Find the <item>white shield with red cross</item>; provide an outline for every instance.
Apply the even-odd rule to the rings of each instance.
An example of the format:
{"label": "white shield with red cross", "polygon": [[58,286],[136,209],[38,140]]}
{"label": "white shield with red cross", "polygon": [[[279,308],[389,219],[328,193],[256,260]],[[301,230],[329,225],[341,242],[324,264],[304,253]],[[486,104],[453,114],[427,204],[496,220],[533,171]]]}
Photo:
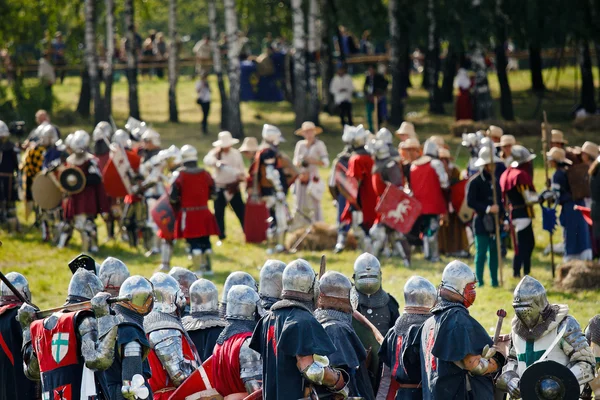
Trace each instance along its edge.
{"label": "white shield with red cross", "polygon": [[58,365],[62,361],[67,354],[69,349],[69,333],[63,332],[53,334],[51,345],[52,355],[54,360]]}

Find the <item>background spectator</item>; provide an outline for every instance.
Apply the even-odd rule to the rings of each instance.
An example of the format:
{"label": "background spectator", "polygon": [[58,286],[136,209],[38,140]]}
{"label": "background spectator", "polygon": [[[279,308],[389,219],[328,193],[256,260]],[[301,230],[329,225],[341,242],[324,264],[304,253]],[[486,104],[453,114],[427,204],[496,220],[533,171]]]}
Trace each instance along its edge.
{"label": "background spectator", "polygon": [[339,112],[341,120],[342,127],[345,125],[353,125],[352,114],[352,98],[354,90],[353,82],[351,77],[347,72],[346,64],[342,64],[338,69],[337,73],[332,80],[329,88],[330,92],[334,97],[334,101]]}
{"label": "background spectator", "polygon": [[[168,55],[167,44],[164,39],[164,34],[161,32],[157,32],[155,39],[155,54],[158,61],[162,61],[167,59]],[[161,79],[164,77],[164,68],[157,68],[156,73],[157,77]]]}
{"label": "background spectator", "polygon": [[59,68],[59,75],[61,84],[63,83],[66,72],[64,68],[67,64],[65,56],[66,44],[64,43],[62,34],[59,30],[55,35],[55,38],[51,41],[52,55],[52,62],[54,67]]}
{"label": "background spectator", "polygon": [[210,62],[211,58],[211,46],[209,36],[206,34],[204,34],[201,40],[196,43],[193,49],[196,59],[196,73],[200,76],[204,73],[204,69],[203,65]]}
{"label": "background spectator", "polygon": [[202,131],[204,135],[208,134],[207,128],[207,124],[210,108],[211,94],[210,87],[208,81],[208,72],[203,72],[201,77],[196,84],[197,102],[201,107],[203,114],[202,127]]}

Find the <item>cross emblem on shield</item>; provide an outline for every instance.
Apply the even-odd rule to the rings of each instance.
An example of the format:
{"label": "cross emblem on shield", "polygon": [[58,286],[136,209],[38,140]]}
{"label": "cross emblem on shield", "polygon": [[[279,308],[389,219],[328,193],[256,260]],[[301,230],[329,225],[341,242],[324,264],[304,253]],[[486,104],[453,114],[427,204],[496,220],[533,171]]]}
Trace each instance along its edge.
{"label": "cross emblem on shield", "polygon": [[60,332],[53,335],[51,343],[52,355],[56,363],[59,364],[64,358],[67,355],[69,347],[69,333]]}

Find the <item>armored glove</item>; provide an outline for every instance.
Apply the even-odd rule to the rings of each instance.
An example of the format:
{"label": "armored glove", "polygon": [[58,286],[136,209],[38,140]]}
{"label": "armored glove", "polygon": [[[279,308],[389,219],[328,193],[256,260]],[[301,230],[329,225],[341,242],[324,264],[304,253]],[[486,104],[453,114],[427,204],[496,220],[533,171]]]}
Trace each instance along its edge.
{"label": "armored glove", "polygon": [[110,307],[107,300],[111,298],[111,294],[104,292],[100,292],[93,297],[91,301],[92,309],[94,312],[96,318],[100,318],[106,316],[110,314]]}
{"label": "armored glove", "polygon": [[128,400],[147,399],[149,395],[149,389],[146,387],[144,379],[141,375],[137,374],[133,376],[132,381],[125,381],[122,387],[121,392],[124,398]]}
{"label": "armored glove", "polygon": [[479,364],[474,368],[469,371],[474,375],[484,375],[488,373],[490,362],[489,360],[496,354],[496,348],[486,345],[483,350],[481,355],[481,359],[479,360]]}
{"label": "armored glove", "polygon": [[518,378],[512,378],[507,384],[507,390],[510,397],[514,399],[518,399],[521,397],[520,390],[520,379]]}
{"label": "armored glove", "polygon": [[36,314],[37,310],[32,306],[30,304],[24,303],[18,311],[17,315],[17,319],[20,323],[23,330],[28,330],[30,325],[36,318]]}

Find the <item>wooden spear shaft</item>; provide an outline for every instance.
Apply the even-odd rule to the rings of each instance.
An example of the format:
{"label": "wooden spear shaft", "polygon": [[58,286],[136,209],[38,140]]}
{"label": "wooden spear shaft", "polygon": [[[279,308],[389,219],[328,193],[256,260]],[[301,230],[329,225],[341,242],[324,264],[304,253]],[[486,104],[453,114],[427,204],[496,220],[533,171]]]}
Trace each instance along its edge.
{"label": "wooden spear shaft", "polygon": [[493,204],[498,207],[498,212],[493,214],[495,223],[495,238],[497,254],[497,261],[499,278],[499,282],[502,287],[503,283],[503,267],[501,251],[500,223],[499,212],[499,205],[497,199],[496,177],[495,174],[496,167],[494,159],[495,151],[494,144],[490,140],[489,144],[491,160],[490,169],[491,167],[491,175],[493,198]]}

